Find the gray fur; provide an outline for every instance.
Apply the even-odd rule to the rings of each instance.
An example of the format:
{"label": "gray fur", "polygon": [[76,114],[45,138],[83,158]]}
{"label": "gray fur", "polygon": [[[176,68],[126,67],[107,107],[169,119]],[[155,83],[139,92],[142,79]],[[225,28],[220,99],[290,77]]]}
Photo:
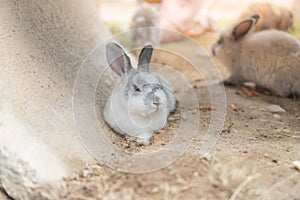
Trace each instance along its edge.
{"label": "gray fur", "polygon": [[149,64],[151,60],[153,49],[151,45],[148,45],[144,47],[141,52],[139,57],[138,68],[139,70],[146,71],[148,72],[149,70]]}
{"label": "gray fur", "polygon": [[[122,48],[118,44],[109,43],[107,46],[108,61],[114,61],[109,65],[115,73],[122,75],[120,81],[118,82],[108,100],[104,109],[104,119],[117,133],[124,135],[134,136],[138,142],[149,144],[151,138],[155,131],[165,128],[168,115],[175,109],[175,100],[172,87],[166,80],[159,76],[148,71],[153,49],[152,46],[145,46],[143,49],[139,58],[139,65],[137,69],[135,69],[131,66],[126,68],[126,62],[121,62],[128,59],[128,57]],[[119,61],[115,62],[114,56],[118,56],[122,55]],[[127,68],[131,70],[123,70]]]}
{"label": "gray fur", "polygon": [[[293,96],[300,96],[300,42],[294,37],[288,33],[276,30],[267,30],[253,33],[256,23],[258,19],[250,17],[241,21],[235,26],[229,28],[222,33],[218,42],[213,45],[212,50],[213,54],[230,70],[232,76],[224,82],[234,84],[238,84],[244,82],[254,82],[259,86],[267,89],[271,91],[273,95],[282,97]],[[236,37],[235,30],[246,20],[252,20],[251,27],[244,27],[247,31],[242,37]]]}
{"label": "gray fur", "polygon": [[145,45],[146,44],[150,43],[155,46],[157,46],[160,44],[162,37],[162,32],[159,28],[159,13],[153,6],[146,3],[144,3],[137,9],[131,20],[130,29],[130,36],[132,40],[132,44],[134,48],[139,48]]}

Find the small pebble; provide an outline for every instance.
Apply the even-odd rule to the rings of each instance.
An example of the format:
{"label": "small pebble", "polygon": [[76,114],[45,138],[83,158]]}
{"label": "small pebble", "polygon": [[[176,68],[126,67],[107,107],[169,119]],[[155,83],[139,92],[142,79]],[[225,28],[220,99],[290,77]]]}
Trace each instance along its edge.
{"label": "small pebble", "polygon": [[189,119],[188,118],[187,114],[185,113],[182,114],[182,119],[185,120]]}
{"label": "small pebble", "polygon": [[289,129],[284,129],[282,130],[284,133],[288,133],[289,134],[293,132]]}
{"label": "small pebble", "polygon": [[300,161],[293,161],[292,164],[295,169],[299,171],[300,171]]}
{"label": "small pebble", "polygon": [[238,130],[234,128],[231,128],[231,132],[235,134],[239,133],[238,132]]}
{"label": "small pebble", "polygon": [[264,152],[264,157],[269,157],[269,154],[265,153]]}
{"label": "small pebble", "polygon": [[279,120],[281,120],[282,119],[280,115],[278,114],[273,114],[273,117]]}
{"label": "small pebble", "polygon": [[85,178],[88,176],[89,172],[88,170],[83,170],[82,174],[80,175]]}
{"label": "small pebble", "polygon": [[244,86],[251,88],[253,88],[253,90],[256,86],[257,85],[253,82],[244,82],[243,85]]}
{"label": "small pebble", "polygon": [[272,105],[266,106],[266,110],[273,113],[281,113],[279,112],[283,113],[281,112],[286,112],[286,110],[279,106],[274,104],[275,105]]}
{"label": "small pebble", "polygon": [[152,190],[153,193],[156,193],[160,190],[156,187],[154,187]]}

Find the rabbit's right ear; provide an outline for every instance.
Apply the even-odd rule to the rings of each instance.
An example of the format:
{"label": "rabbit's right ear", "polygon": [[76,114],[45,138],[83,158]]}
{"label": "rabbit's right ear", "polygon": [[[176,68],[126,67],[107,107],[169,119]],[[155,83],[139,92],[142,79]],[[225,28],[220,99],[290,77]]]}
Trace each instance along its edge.
{"label": "rabbit's right ear", "polygon": [[234,28],[232,34],[233,37],[236,41],[240,39],[244,36],[255,26],[257,21],[258,20],[256,15],[252,18],[248,18],[242,21],[237,25]]}
{"label": "rabbit's right ear", "polygon": [[153,54],[153,49],[152,45],[147,45],[143,47],[139,56],[138,66],[138,70],[139,68],[140,70],[148,72],[149,70],[149,63],[151,62],[152,52]]}
{"label": "rabbit's right ear", "polygon": [[118,44],[109,42],[106,46],[106,57],[110,67],[115,73],[121,77],[123,76],[132,69],[132,67],[130,59],[125,52]]}

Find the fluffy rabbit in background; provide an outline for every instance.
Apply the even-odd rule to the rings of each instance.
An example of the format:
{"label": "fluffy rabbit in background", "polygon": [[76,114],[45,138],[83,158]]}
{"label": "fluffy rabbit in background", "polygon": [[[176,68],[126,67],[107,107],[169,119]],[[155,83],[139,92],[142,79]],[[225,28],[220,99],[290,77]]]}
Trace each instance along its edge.
{"label": "fluffy rabbit in background", "polygon": [[257,13],[242,20],[234,26],[229,28],[222,33],[219,39],[212,47],[212,53],[228,68],[231,73],[231,77],[223,82],[231,84],[238,84],[244,82],[254,82],[259,86],[267,89],[274,95],[282,97],[295,96],[300,96],[300,43],[297,38],[285,32],[276,30],[266,30],[258,32],[253,32],[260,17]]}
{"label": "fluffy rabbit in background", "polygon": [[159,28],[159,12],[151,5],[143,2],[137,10],[132,18],[131,22],[130,27],[131,30],[130,35],[132,42],[132,47],[141,47],[149,43],[155,46],[159,46],[160,43],[162,38],[162,32]]}
{"label": "fluffy rabbit in background", "polygon": [[256,13],[260,15],[261,17],[255,28],[255,31],[258,31],[270,29],[276,29],[284,31],[289,31],[293,23],[293,15],[291,11],[284,7],[277,5],[276,5],[269,3],[253,3],[242,13],[241,18],[242,19]]}
{"label": "fluffy rabbit in background", "polygon": [[115,43],[108,43],[106,47],[106,55],[110,67],[121,79],[116,85],[104,108],[104,118],[111,128],[121,135],[128,135],[133,137],[140,143],[149,144],[151,138],[155,131],[159,130],[167,126],[167,116],[174,110],[175,104],[175,100],[172,87],[168,82],[158,75],[149,72],[149,65],[151,58],[153,49],[151,45],[148,45],[143,48],[140,54],[137,69],[133,68],[129,57],[119,45]]}

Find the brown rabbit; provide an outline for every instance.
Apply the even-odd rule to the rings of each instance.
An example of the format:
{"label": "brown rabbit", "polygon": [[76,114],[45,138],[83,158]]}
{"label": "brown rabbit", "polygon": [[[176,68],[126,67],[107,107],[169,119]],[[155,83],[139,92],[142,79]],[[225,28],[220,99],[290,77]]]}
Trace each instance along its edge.
{"label": "brown rabbit", "polygon": [[261,17],[257,14],[255,14],[243,20],[242,20],[234,26],[229,28],[222,33],[218,41],[212,47],[212,52],[223,64],[227,66],[231,73],[231,77],[225,81],[225,83],[236,84],[243,82],[255,82],[257,85],[270,90],[272,94],[283,97],[286,97],[291,95],[298,96],[300,95],[300,42],[293,36],[285,32],[276,30],[266,30],[258,32],[253,32],[257,23]]}
{"label": "brown rabbit", "polygon": [[270,29],[276,29],[280,30],[287,31],[289,30],[293,23],[293,15],[291,11],[284,7],[276,5],[274,5],[270,3],[255,3],[250,5],[248,9],[247,9],[242,13],[241,18],[242,19],[256,13],[261,15],[261,19],[256,26],[255,31],[265,30]]}

